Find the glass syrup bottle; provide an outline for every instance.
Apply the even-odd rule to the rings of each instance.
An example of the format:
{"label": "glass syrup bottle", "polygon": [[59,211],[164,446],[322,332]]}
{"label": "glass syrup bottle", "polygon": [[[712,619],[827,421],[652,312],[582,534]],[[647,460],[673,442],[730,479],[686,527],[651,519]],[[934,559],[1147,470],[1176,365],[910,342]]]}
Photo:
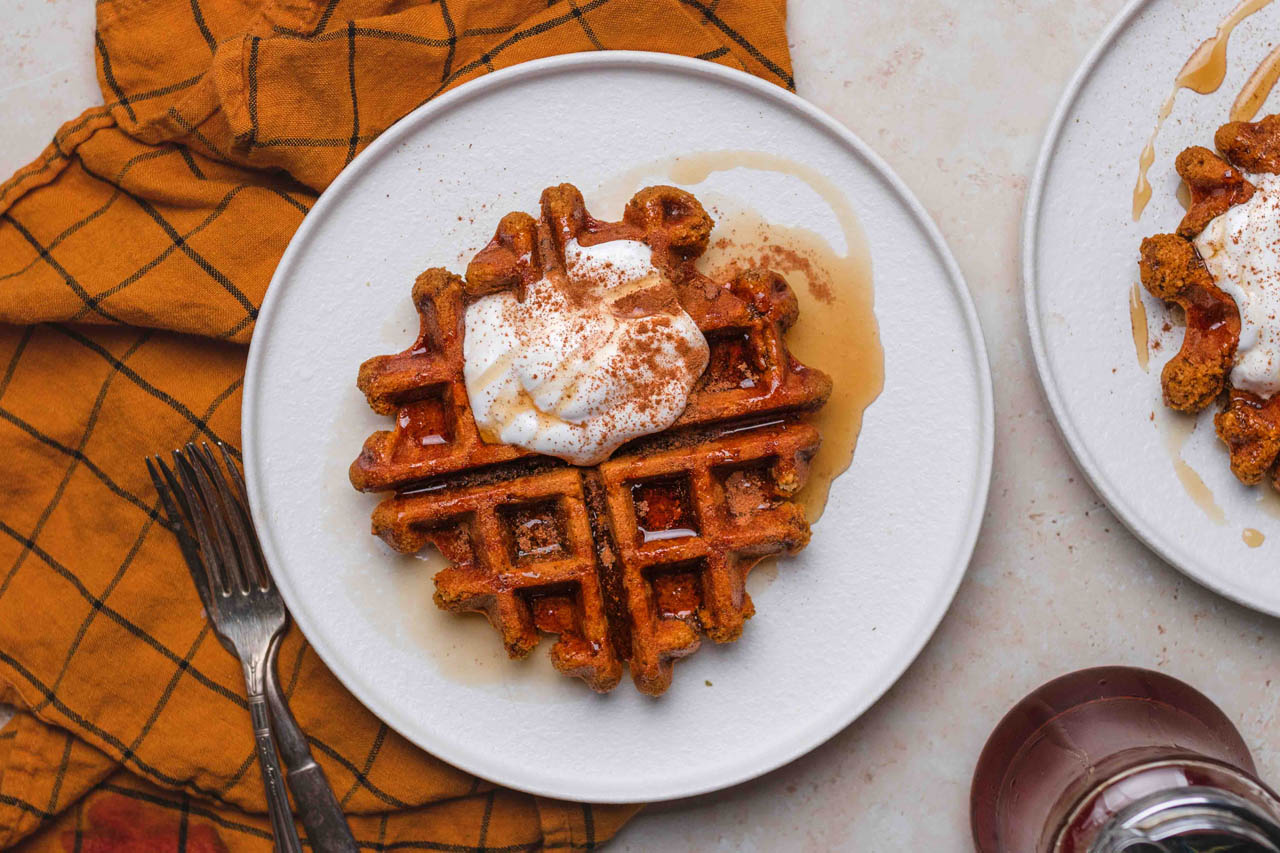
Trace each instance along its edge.
{"label": "glass syrup bottle", "polygon": [[1212,702],[1189,685],[1161,673],[1125,667],[1103,667],[1075,672],[1043,685],[1019,702],[996,727],[979,758],[971,791],[971,824],[978,853],[1280,853],[1280,799],[1258,779],[1252,757],[1234,725]]}

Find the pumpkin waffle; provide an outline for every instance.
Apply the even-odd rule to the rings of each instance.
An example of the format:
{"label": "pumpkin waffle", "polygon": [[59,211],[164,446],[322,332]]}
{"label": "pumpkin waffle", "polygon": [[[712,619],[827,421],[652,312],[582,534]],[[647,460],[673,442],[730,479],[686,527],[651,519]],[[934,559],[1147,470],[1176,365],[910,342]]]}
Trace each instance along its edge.
{"label": "pumpkin waffle", "polygon": [[1244,174],[1280,174],[1280,116],[1270,116],[1256,123],[1232,122],[1221,126],[1215,135],[1216,152],[1196,145],[1180,153],[1174,166],[1190,191],[1190,204],[1175,233],[1155,235],[1142,241],[1139,273],[1144,286],[1155,297],[1179,306],[1185,315],[1186,329],[1180,350],[1164,367],[1161,380],[1165,405],[1177,411],[1194,415],[1222,398],[1222,409],[1215,416],[1215,430],[1228,449],[1232,471],[1242,483],[1255,484],[1267,479],[1280,490],[1280,396],[1265,397],[1230,385],[1230,379],[1241,337],[1241,315],[1233,297],[1218,287],[1193,242],[1213,219],[1254,196],[1255,187]]}
{"label": "pumpkin waffle", "polygon": [[[713,281],[693,268],[708,242],[713,222],[693,196],[672,187],[647,187],[628,201],[622,222],[603,222],[588,215],[579,191],[566,184],[543,191],[540,218],[513,212],[502,219],[492,240],[470,263],[465,279],[438,268],[422,273],[412,291],[421,322],[419,337],[408,350],[367,360],[357,382],[376,412],[394,417],[394,428],[371,435],[349,471],[353,485],[363,491],[394,490],[373,512],[373,531],[398,551],[412,553],[433,544],[452,564],[436,575],[436,603],[446,610],[484,612],[512,657],[526,657],[544,633],[559,635],[550,652],[554,667],[602,692],[617,686],[625,661],[639,690],[657,696],[670,686],[673,661],[696,650],[703,634],[720,643],[736,640],[755,609],[744,587],[748,571],[764,556],[801,550],[810,538],[802,508],[794,501],[821,438],[802,416],[824,404],[831,389],[829,377],[792,359],[784,339],[799,310],[785,279],[766,269],[747,270],[726,281]],[[709,344],[710,359],[679,418],[667,430],[630,441],[597,466],[575,466],[484,437],[470,410],[463,374],[463,320],[466,304],[503,289],[518,293],[565,263],[565,245],[572,239],[585,246],[621,239],[643,241]]]}

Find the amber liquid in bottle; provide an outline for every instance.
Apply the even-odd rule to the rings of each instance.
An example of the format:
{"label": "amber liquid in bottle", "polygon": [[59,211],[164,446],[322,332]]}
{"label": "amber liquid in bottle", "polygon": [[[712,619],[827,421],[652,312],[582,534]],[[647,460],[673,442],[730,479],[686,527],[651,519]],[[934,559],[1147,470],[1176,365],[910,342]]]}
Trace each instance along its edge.
{"label": "amber liquid in bottle", "polygon": [[[1210,700],[1190,686],[1161,673],[1124,667],[1105,667],[1076,672],[1047,683],[1019,702],[997,726],[980,756],[971,791],[971,822],[978,853],[1089,853],[1100,834],[1129,806],[1190,790],[1221,791],[1273,816],[1277,800],[1255,777],[1255,767],[1246,745],[1231,722]],[[1175,849],[1137,846],[1134,850]]]}

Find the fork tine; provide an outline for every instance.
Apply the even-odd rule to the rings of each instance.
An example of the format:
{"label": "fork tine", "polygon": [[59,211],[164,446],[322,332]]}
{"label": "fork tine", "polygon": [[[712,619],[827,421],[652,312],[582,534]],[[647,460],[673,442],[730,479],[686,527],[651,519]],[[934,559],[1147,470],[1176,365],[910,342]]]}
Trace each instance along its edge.
{"label": "fork tine", "polygon": [[255,559],[250,541],[253,537],[252,530],[246,527],[245,510],[237,499],[227,481],[228,477],[222,470],[207,443],[203,443],[197,450],[216,488],[225,511],[222,518],[236,547],[242,568],[251,587],[265,588],[261,570]]}
{"label": "fork tine", "polygon": [[188,504],[181,484],[161,457],[157,455],[154,459],[168,486],[171,495],[182,512],[181,518],[185,529],[190,533],[191,510]]}
{"label": "fork tine", "polygon": [[220,440],[216,440],[216,444],[220,450],[224,462],[230,474],[238,495],[245,507],[249,505],[246,486],[242,475],[227,445]]}
{"label": "fork tine", "polygon": [[212,521],[209,516],[216,511],[204,504],[193,466],[181,451],[175,450],[173,454],[176,472],[190,513],[192,524],[200,544],[201,556],[216,593],[225,596],[232,592],[234,582],[227,564],[227,558],[214,546]]}
{"label": "fork tine", "polygon": [[213,483],[221,478],[216,470],[210,470],[206,461],[195,444],[190,442],[184,447],[184,457],[193,472],[206,508],[213,538],[219,549],[230,588],[246,594],[252,585],[245,567],[242,563],[232,535],[228,527],[229,507],[224,506],[218,489]]}
{"label": "fork tine", "polygon": [[179,513],[178,506],[187,507],[173,475],[160,457],[145,457],[145,462],[168,519],[168,527],[177,539],[194,586],[207,614],[212,618],[216,601],[213,591],[212,581],[207,568],[199,553],[199,547],[189,531],[188,514]]}
{"label": "fork tine", "polygon": [[180,515],[174,499],[170,493],[168,486],[157,469],[157,465],[163,466],[163,462],[158,457],[143,457],[164,511],[164,521],[169,529],[176,533],[185,523],[184,517]]}
{"label": "fork tine", "polygon": [[261,546],[250,514],[246,485],[241,472],[227,445],[220,440],[216,442],[244,511],[244,519],[249,534],[248,538],[257,569],[258,568],[264,589],[273,589],[274,582],[261,550]]}

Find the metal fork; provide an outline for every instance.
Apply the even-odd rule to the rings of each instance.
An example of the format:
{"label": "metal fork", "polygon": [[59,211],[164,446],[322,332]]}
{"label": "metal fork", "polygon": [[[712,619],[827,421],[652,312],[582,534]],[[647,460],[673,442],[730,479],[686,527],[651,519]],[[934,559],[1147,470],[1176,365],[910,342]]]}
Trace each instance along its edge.
{"label": "metal fork", "polygon": [[145,461],[167,515],[166,526],[175,534],[207,614],[221,643],[242,662],[256,746],[274,835],[279,849],[293,853],[301,848],[281,779],[276,740],[288,770],[287,780],[312,848],[320,853],[353,853],[357,848],[333,791],[312,755],[280,689],[275,667],[280,641],[287,625],[287,612],[271,578],[250,519],[244,481],[227,447],[218,441],[226,475],[208,445],[190,443],[173,453],[175,475],[158,455]]}

